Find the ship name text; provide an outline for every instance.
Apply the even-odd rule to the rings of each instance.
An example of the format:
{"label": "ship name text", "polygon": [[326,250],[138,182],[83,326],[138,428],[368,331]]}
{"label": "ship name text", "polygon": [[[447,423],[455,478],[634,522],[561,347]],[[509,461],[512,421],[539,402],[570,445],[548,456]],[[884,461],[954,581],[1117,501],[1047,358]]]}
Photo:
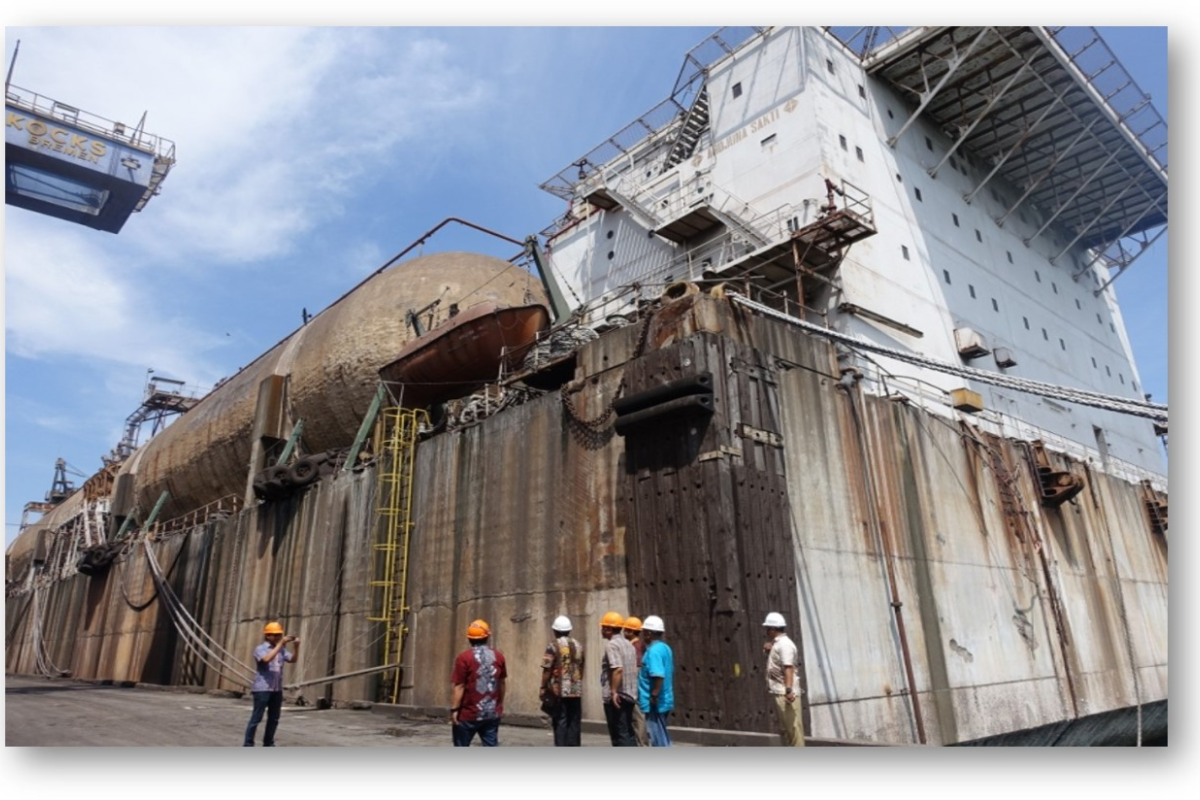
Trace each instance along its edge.
{"label": "ship name text", "polygon": [[713,157],[746,138],[752,133],[758,132],[779,119],[781,114],[780,109],[776,108],[771,111],[757,118],[750,123],[721,140],[711,147],[709,151],[709,157]]}
{"label": "ship name text", "polygon": [[29,147],[51,150],[95,164],[106,154],[106,143],[94,140],[67,129],[48,125],[39,119],[28,119],[9,110],[6,115],[6,127],[29,133]]}

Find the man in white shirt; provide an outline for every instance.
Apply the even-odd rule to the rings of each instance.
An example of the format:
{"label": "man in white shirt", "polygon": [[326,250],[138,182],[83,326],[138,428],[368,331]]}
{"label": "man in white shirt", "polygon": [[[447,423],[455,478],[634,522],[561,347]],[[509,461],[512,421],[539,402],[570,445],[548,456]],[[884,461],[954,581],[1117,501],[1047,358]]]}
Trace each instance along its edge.
{"label": "man in white shirt", "polygon": [[769,691],[775,703],[782,745],[789,747],[801,747],[805,745],[798,699],[800,688],[798,669],[799,659],[797,646],[786,634],[786,622],[779,612],[770,612],[763,624],[769,639],[763,646],[767,656],[766,676]]}

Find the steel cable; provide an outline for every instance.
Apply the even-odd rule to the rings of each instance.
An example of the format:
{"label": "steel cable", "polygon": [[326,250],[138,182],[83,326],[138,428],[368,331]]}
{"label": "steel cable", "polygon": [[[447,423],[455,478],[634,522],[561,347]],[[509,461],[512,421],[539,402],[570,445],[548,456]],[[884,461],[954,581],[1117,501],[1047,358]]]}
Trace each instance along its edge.
{"label": "steel cable", "polygon": [[953,364],[919,354],[906,352],[874,343],[857,336],[821,327],[771,308],[737,294],[730,293],[731,302],[804,329],[809,332],[843,344],[855,349],[877,353],[897,360],[938,371],[1014,390],[1130,415],[1138,416],[1166,423],[1168,418],[1168,405],[1134,400],[1022,378],[996,374],[985,370]]}

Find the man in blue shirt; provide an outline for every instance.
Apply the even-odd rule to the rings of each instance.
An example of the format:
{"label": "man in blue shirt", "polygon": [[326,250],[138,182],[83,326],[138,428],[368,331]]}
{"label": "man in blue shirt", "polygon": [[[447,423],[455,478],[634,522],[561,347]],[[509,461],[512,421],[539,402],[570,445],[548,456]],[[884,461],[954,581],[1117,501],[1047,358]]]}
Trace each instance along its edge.
{"label": "man in blue shirt", "polygon": [[[264,629],[265,641],[254,649],[256,675],[250,687],[254,702],[252,714],[244,735],[244,746],[253,747],[257,728],[266,710],[267,721],[262,746],[275,747],[274,737],[279,722],[283,697],[282,671],[284,662],[294,662],[300,642],[297,637],[284,635],[284,630],[280,622],[269,622]],[[293,651],[287,651],[284,646],[289,643],[293,644]]]}
{"label": "man in blue shirt", "polygon": [[667,718],[674,705],[673,688],[673,677],[674,667],[672,650],[663,640],[664,626],[661,617],[650,615],[642,622],[642,636],[645,647],[638,679],[638,699],[639,707],[645,716],[651,747],[663,747],[672,745],[667,730]]}

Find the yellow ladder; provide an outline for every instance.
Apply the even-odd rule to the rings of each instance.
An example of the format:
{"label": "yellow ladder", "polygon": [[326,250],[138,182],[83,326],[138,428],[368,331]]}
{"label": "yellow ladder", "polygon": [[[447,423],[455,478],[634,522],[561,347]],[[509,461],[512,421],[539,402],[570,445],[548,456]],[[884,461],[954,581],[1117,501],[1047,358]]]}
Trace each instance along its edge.
{"label": "yellow ladder", "polygon": [[383,664],[398,665],[389,679],[386,673],[381,684],[381,691],[392,704],[397,702],[400,690],[404,639],[408,629],[404,619],[408,609],[406,594],[409,540],[413,525],[412,508],[415,456],[420,424],[430,424],[426,411],[392,407],[381,412],[383,446],[380,453],[376,507],[378,523],[376,539],[372,547],[373,564],[371,573],[372,615],[367,619],[385,624],[383,643]]}

